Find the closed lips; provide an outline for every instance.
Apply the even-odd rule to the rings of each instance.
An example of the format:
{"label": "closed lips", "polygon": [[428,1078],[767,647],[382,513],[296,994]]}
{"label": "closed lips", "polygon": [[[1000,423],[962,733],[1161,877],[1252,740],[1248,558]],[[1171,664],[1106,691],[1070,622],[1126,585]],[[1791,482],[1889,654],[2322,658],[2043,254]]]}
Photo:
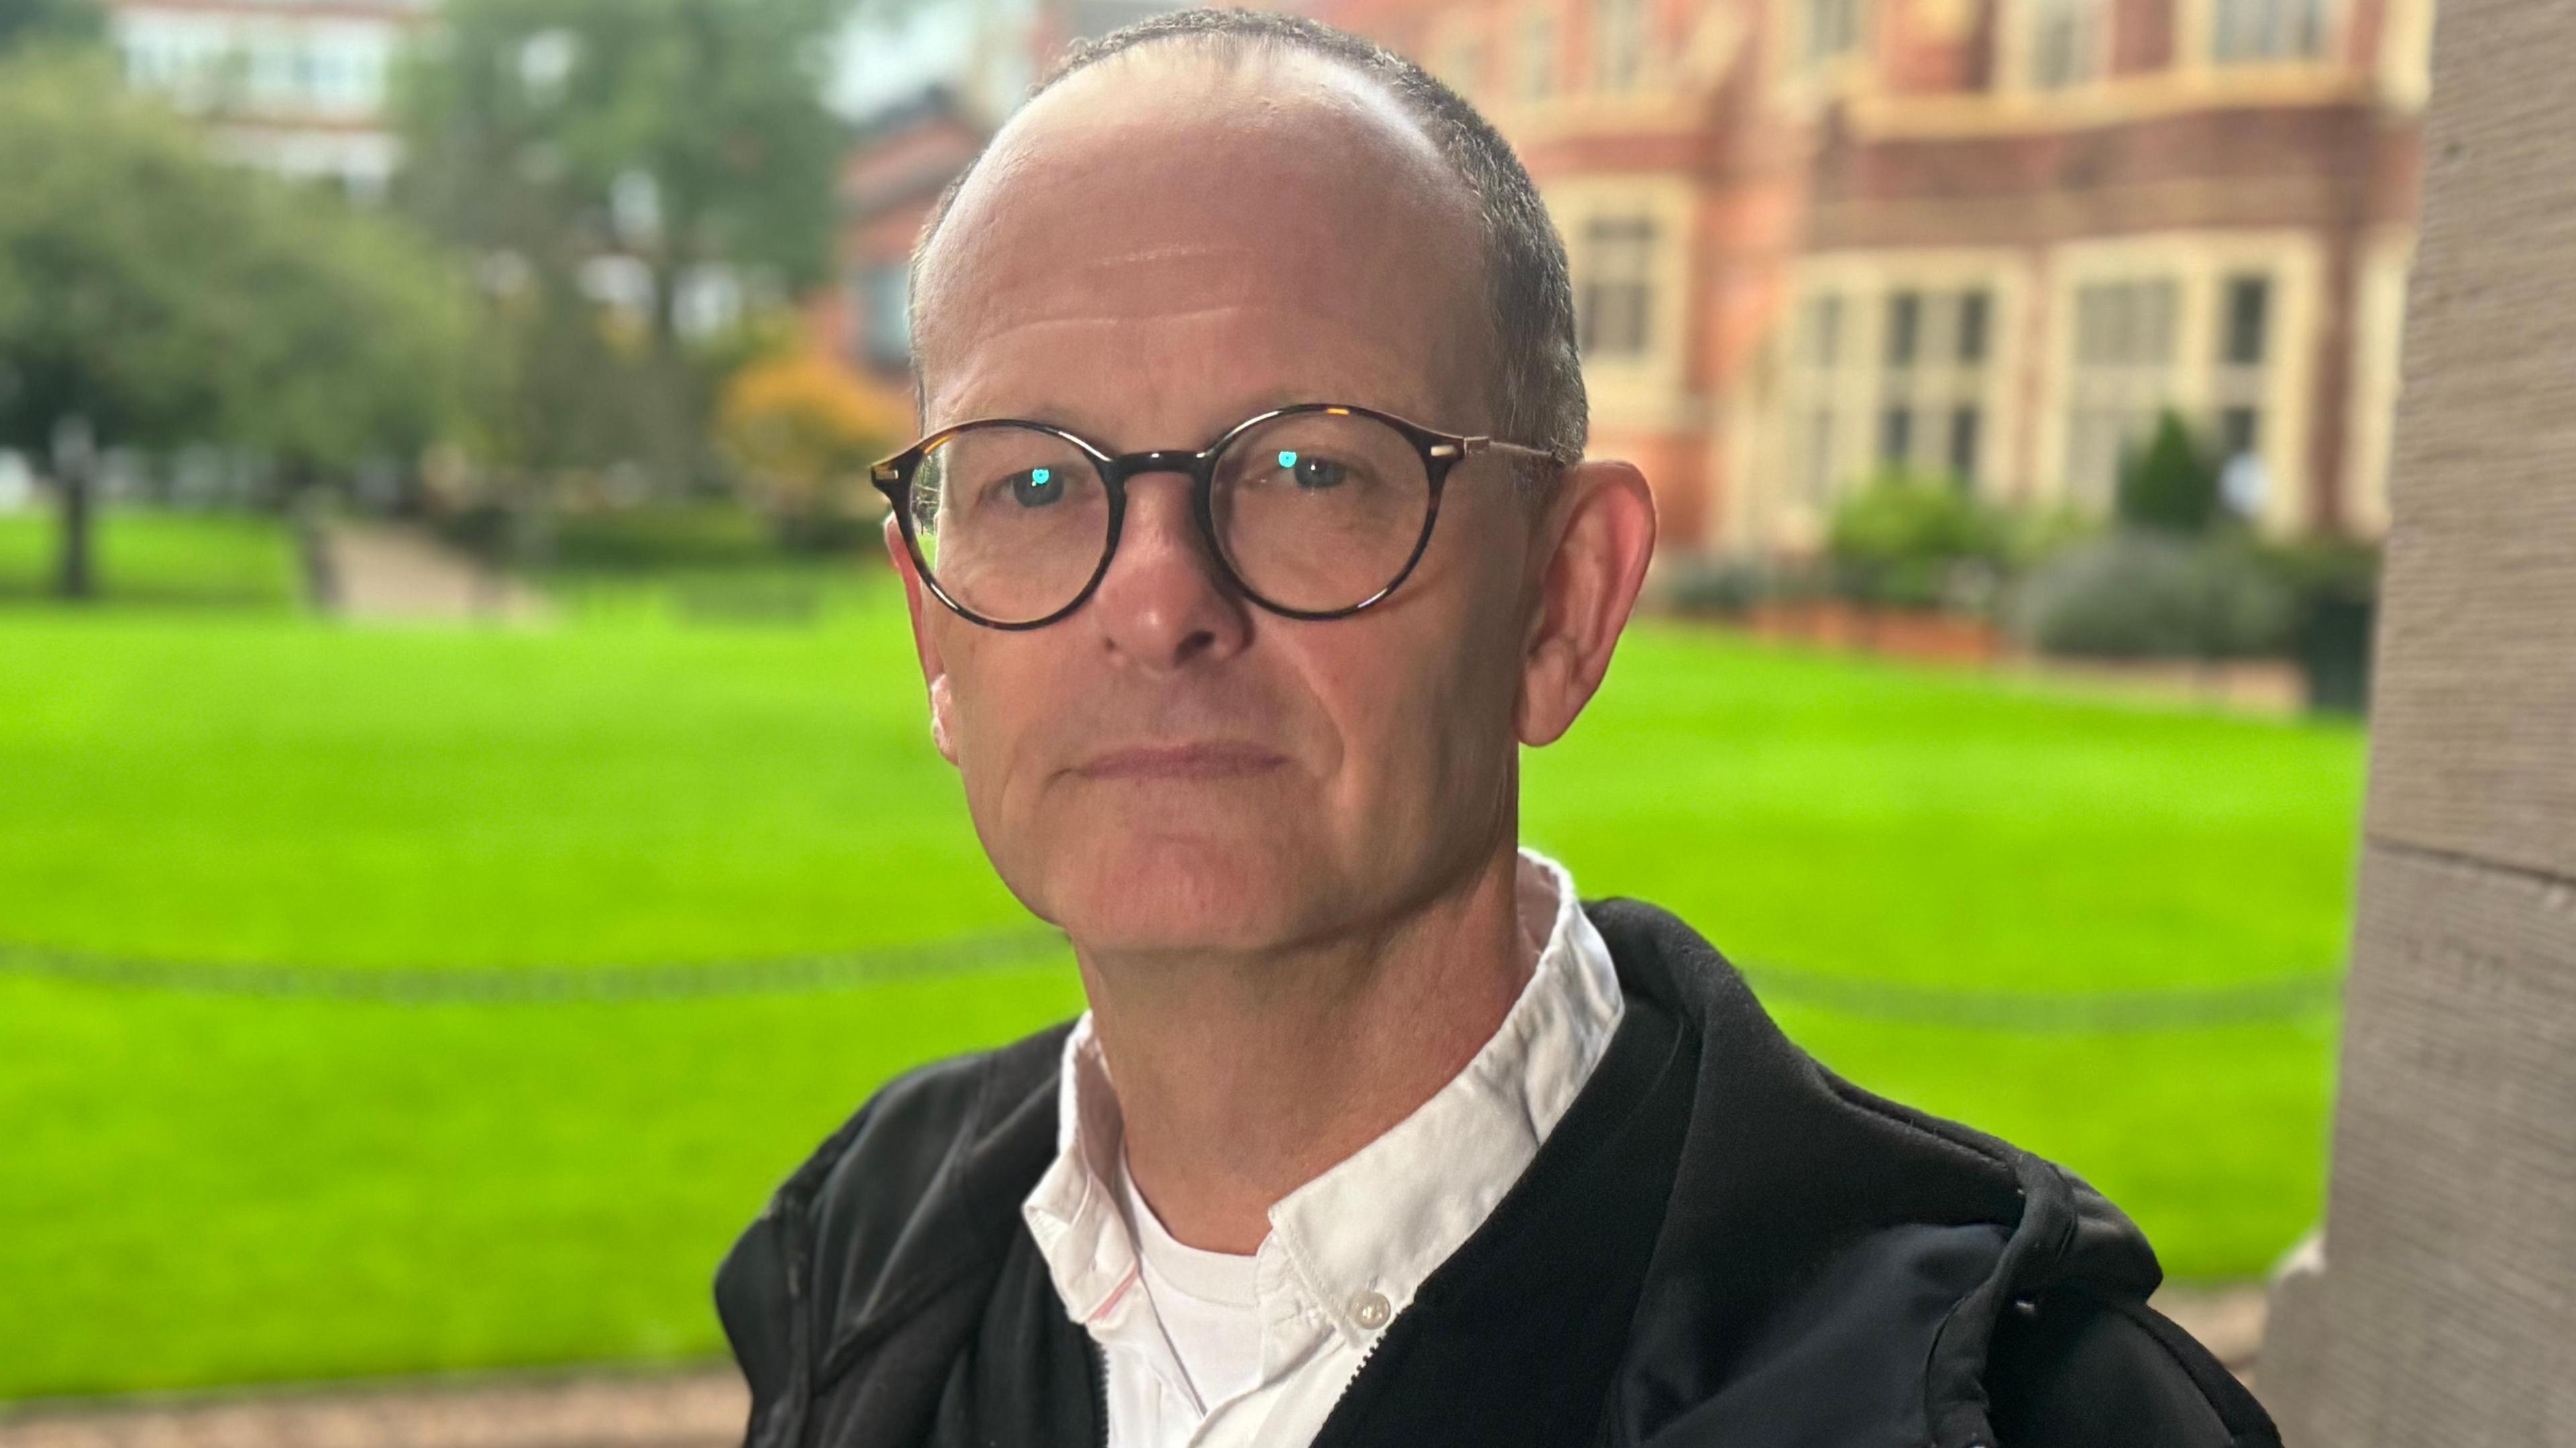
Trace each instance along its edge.
{"label": "closed lips", "polygon": [[1087,778],[1205,778],[1254,773],[1277,767],[1285,761],[1276,751],[1248,743],[1210,742],[1184,744],[1138,746],[1109,751],[1086,762],[1075,771]]}

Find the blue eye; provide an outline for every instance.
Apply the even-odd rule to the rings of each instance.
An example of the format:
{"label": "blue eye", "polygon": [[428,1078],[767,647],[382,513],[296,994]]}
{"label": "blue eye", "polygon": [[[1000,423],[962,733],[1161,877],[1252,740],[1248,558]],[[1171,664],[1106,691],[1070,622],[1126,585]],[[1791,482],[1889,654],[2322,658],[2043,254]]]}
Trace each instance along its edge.
{"label": "blue eye", "polygon": [[1306,454],[1291,450],[1282,450],[1277,454],[1281,469],[1298,490],[1317,491],[1340,487],[1350,479],[1351,470],[1348,465],[1329,457]]}
{"label": "blue eye", "polygon": [[1064,491],[1052,485],[1053,471],[1048,467],[1033,467],[1009,479],[1009,491],[1015,501],[1024,507],[1041,507],[1051,505],[1064,496]]}

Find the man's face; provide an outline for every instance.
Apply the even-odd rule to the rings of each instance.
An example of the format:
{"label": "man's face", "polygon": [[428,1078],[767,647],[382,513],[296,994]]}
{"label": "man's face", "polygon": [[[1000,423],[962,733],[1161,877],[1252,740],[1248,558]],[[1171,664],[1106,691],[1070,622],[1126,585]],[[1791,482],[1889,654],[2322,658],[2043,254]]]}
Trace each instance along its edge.
{"label": "man's face", "polygon": [[[1134,477],[1117,556],[1093,597],[1070,617],[1028,633],[983,629],[912,592],[941,747],[960,768],[973,820],[1002,878],[1030,908],[1093,950],[1258,950],[1374,928],[1458,882],[1512,840],[1520,642],[1529,605],[1532,523],[1503,461],[1483,456],[1453,472],[1427,554],[1394,595],[1353,617],[1305,623],[1266,613],[1226,587],[1194,524],[1186,476]],[[993,415],[1050,421],[1117,451],[1199,447],[1255,411],[1304,400],[1361,404],[1462,433],[1490,427],[1480,253],[1470,196],[1394,103],[1342,68],[1304,55],[1217,60],[1169,45],[1112,60],[1056,86],[1014,121],[956,200],[924,276],[921,352],[928,428]]]}

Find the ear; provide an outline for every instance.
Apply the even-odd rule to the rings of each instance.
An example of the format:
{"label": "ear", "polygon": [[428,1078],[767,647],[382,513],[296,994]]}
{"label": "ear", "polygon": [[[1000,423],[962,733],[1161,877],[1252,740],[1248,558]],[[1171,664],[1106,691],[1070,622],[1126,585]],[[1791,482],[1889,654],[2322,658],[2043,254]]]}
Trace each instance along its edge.
{"label": "ear", "polygon": [[1561,492],[1541,533],[1542,561],[1524,643],[1523,676],[1516,726],[1520,742],[1534,747],[1551,743],[1569,728],[1604,680],[1617,642],[1640,593],[1656,538],[1656,514],[1651,490],[1639,469],[1625,462],[1603,460],[1578,463],[1560,479]]}
{"label": "ear", "polygon": [[896,518],[889,514],[882,527],[885,545],[904,587],[911,630],[927,690],[934,747],[954,766],[957,761],[951,717],[954,709],[953,691],[931,629],[944,607],[928,593]]}

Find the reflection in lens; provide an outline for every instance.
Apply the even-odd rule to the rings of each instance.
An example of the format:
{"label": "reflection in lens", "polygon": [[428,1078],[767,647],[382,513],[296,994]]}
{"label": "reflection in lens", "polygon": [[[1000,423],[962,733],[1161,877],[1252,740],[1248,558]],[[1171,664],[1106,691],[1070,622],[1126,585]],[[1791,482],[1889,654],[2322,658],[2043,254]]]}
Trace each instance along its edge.
{"label": "reflection in lens", "polygon": [[1393,583],[1419,543],[1430,504],[1430,483],[1419,453],[1409,438],[1384,423],[1349,413],[1295,413],[1260,424],[1230,444],[1219,464],[1211,510],[1226,559],[1247,587],[1272,604],[1298,611],[1327,612],[1362,604]]}
{"label": "reflection in lens", "polygon": [[966,428],[934,443],[914,474],[911,503],[913,529],[930,577],[962,608],[998,623],[1025,623],[1048,617],[1073,602],[1099,565],[1108,537],[1109,507],[1106,489],[1091,458],[1072,443],[1044,430],[1011,424],[991,424]]}

